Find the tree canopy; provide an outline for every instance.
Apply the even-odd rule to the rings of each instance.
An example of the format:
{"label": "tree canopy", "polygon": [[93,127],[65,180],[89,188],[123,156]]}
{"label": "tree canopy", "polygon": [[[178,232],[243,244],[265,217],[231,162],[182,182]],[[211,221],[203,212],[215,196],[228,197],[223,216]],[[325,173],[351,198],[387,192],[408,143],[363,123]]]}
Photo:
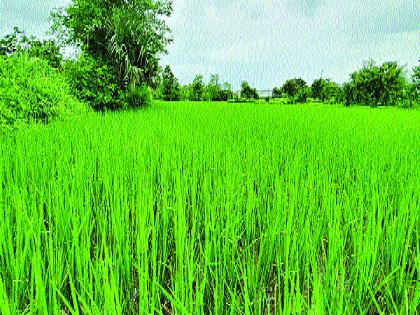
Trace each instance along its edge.
{"label": "tree canopy", "polygon": [[166,52],[166,45],[171,42],[170,31],[163,18],[172,14],[172,2],[164,0],[74,0],[69,6],[52,14],[54,23],[53,29],[65,43],[78,45],[84,52],[102,61],[106,62],[116,70],[120,86],[135,85],[146,83],[152,86],[159,69],[159,55]]}
{"label": "tree canopy", "polygon": [[383,106],[394,105],[403,98],[403,94],[406,84],[406,80],[404,76],[403,69],[394,62],[387,62],[378,67],[375,63],[370,61],[361,69],[351,74],[351,81],[344,85],[346,104],[361,104],[373,106]]}

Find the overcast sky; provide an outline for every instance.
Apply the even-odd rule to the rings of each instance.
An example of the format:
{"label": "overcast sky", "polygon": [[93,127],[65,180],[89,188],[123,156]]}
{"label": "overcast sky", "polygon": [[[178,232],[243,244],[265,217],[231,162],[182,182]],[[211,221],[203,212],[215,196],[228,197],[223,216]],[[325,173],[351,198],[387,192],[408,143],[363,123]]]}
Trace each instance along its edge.
{"label": "overcast sky", "polygon": [[[162,65],[170,64],[175,74],[183,85],[191,82],[197,73],[202,73],[207,81],[210,73],[218,73],[222,81],[230,81],[236,89],[242,80],[246,80],[252,85],[260,89],[270,89],[274,86],[280,86],[287,78],[301,77],[309,82],[322,75],[339,82],[347,80],[350,73],[361,66],[365,60],[373,59],[378,62],[396,61],[410,69],[417,64],[420,57],[420,1],[414,0],[245,0],[174,0],[174,12],[168,22],[173,32],[174,41],[168,49],[169,55],[162,57]],[[0,0],[0,35],[8,33],[16,24],[29,33],[40,36],[46,32],[49,26],[48,13],[52,8],[68,3],[68,0]]]}

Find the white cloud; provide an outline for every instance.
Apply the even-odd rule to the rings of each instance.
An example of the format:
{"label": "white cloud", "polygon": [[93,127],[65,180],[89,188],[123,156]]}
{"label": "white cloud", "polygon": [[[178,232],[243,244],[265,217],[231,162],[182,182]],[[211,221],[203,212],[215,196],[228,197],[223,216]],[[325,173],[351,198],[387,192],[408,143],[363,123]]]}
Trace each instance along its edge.
{"label": "white cloud", "polygon": [[175,41],[169,49],[169,55],[162,58],[163,62],[171,65],[175,73],[184,84],[192,80],[195,73],[199,72],[208,77],[213,72],[219,73],[222,79],[230,81],[237,87],[243,79],[260,88],[270,88],[275,85],[279,85],[287,78],[300,76],[309,81],[319,76],[322,72],[340,82],[345,81],[351,72],[361,66],[364,60],[373,59],[379,61],[396,60],[409,67],[415,65],[420,55],[420,36],[418,20],[420,5],[417,1],[391,1],[369,0],[340,1],[326,0],[300,0],[270,1],[242,0],[230,1],[216,0],[210,1],[174,0],[175,13],[169,21],[172,28]]}

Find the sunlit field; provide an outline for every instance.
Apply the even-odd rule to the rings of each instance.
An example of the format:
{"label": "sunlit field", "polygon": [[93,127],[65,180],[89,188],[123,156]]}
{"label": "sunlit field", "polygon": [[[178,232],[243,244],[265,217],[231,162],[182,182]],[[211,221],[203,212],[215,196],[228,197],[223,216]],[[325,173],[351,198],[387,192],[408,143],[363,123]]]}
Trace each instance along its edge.
{"label": "sunlit field", "polygon": [[89,114],[81,119],[33,127],[0,138],[0,313],[69,314],[286,314],[295,313],[328,314],[416,314],[420,297],[418,278],[420,209],[420,110],[382,109],[305,104],[301,105],[188,103],[156,103],[149,109],[130,112]]}

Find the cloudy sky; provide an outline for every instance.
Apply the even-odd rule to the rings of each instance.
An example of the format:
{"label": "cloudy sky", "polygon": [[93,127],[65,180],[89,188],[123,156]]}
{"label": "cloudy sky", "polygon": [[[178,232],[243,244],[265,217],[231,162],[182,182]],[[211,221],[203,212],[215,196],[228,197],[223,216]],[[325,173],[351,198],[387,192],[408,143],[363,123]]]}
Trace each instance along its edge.
{"label": "cloudy sky", "polygon": [[[246,80],[259,89],[270,89],[283,83],[287,78],[301,77],[309,82],[322,75],[339,82],[347,80],[350,73],[362,65],[365,60],[373,59],[378,62],[397,61],[409,69],[418,64],[420,56],[420,1],[415,0],[225,0],[174,0],[174,12],[168,22],[173,32],[174,41],[169,48],[169,55],[162,57],[162,65],[170,64],[174,72],[183,84],[190,83],[196,74],[201,72],[207,80],[211,73],[218,73],[223,81],[229,81],[237,88],[242,80]],[[18,25],[29,33],[42,36],[48,28],[48,12],[53,8],[69,2],[68,0],[0,0],[0,35],[9,32],[14,25]]]}

